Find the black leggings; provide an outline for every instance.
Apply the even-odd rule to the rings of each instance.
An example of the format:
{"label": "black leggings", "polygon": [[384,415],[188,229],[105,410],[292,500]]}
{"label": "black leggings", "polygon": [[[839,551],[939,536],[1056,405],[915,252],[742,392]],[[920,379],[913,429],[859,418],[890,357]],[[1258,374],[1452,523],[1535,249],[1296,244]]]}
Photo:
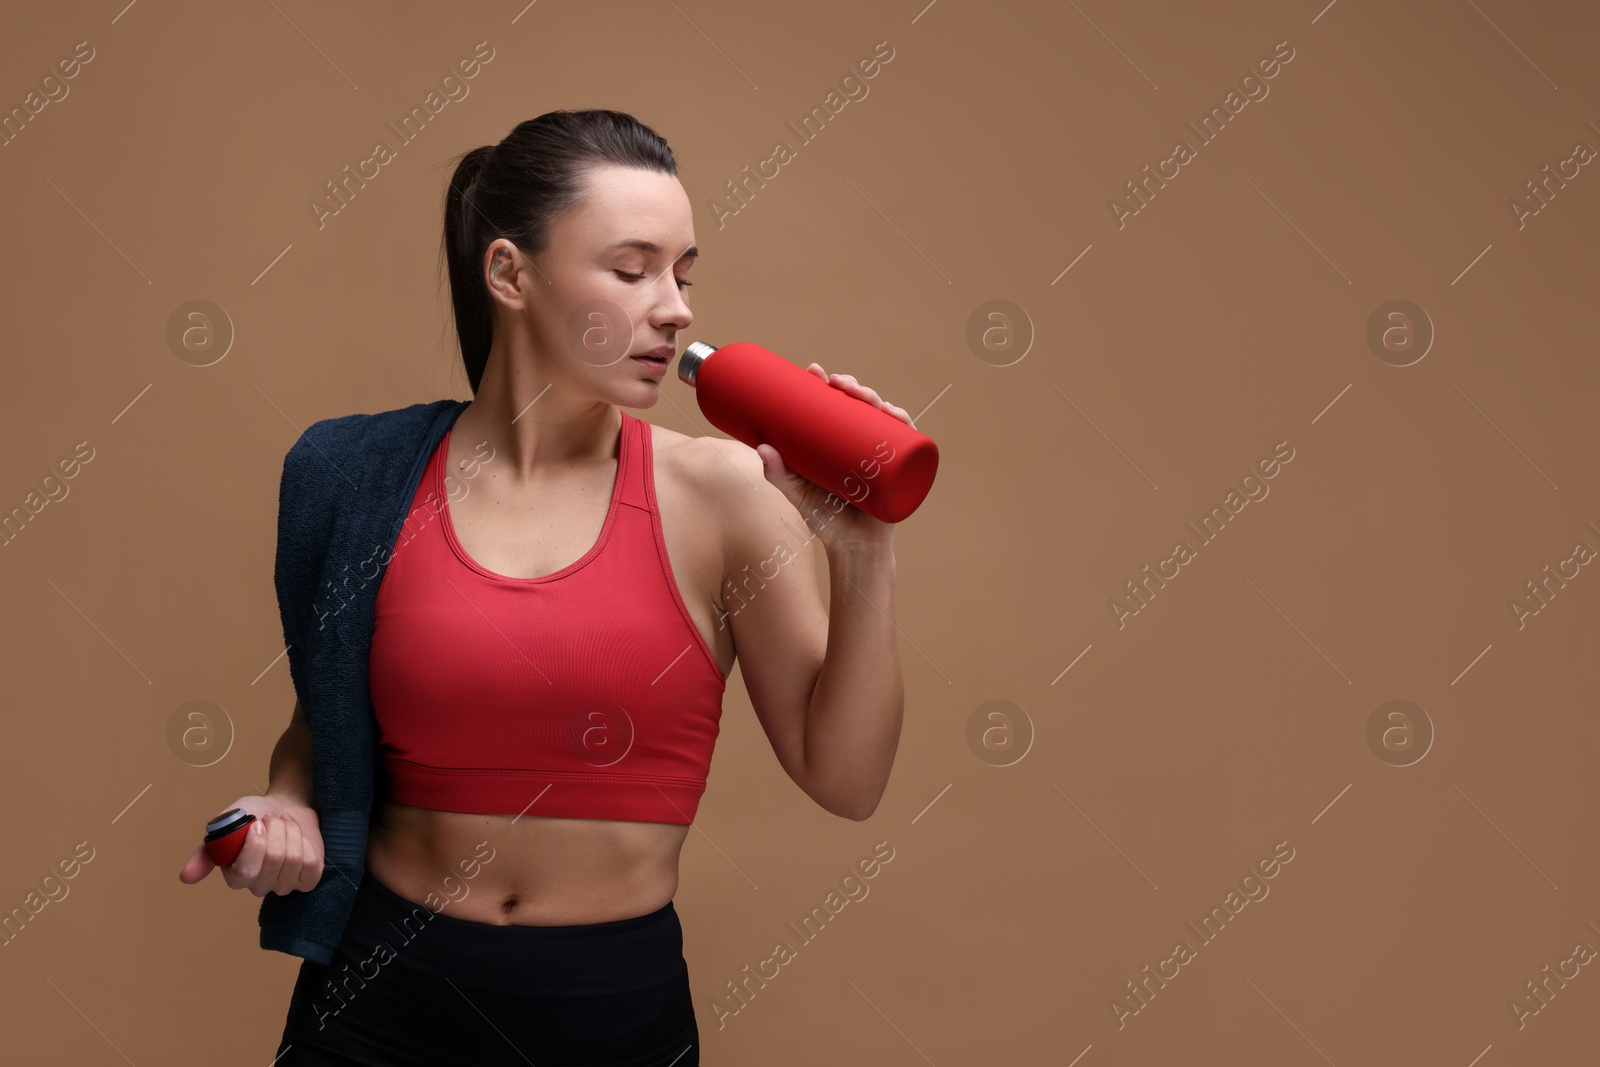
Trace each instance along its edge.
{"label": "black leggings", "polygon": [[495,925],[464,920],[404,899],[368,874],[360,884],[352,914],[330,965],[302,962],[274,1067],[356,1067],[360,1065],[454,1067],[699,1067],[699,1039],[682,948],[682,927],[671,901],[651,914],[609,922],[560,926]]}

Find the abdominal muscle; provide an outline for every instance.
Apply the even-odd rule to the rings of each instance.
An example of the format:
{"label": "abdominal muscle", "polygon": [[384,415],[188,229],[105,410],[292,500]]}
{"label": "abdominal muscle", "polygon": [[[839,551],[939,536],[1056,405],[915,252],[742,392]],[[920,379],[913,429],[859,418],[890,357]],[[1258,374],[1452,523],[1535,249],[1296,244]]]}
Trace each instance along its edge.
{"label": "abdominal muscle", "polygon": [[689,827],[664,823],[481,814],[431,810],[385,801],[376,810],[370,827],[366,863],[371,876],[403,898],[460,919],[487,924],[549,926],[601,923],[650,914],[672,900],[678,886],[678,858]]}

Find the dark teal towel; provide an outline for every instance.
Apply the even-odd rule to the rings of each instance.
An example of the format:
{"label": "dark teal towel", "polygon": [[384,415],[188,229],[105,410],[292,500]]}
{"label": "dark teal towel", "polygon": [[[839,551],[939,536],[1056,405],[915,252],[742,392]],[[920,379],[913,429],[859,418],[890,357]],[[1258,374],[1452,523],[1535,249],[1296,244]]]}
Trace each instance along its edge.
{"label": "dark teal towel", "polygon": [[382,769],[367,674],[376,592],[429,457],[468,402],[445,399],[374,414],[357,414],[315,422],[287,452],[282,470],[274,579],[292,680],[312,734],[314,802],[325,846],[324,875],[312,891],[264,895],[259,912],[261,946],[325,964],[330,963],[362,881],[369,823]]}

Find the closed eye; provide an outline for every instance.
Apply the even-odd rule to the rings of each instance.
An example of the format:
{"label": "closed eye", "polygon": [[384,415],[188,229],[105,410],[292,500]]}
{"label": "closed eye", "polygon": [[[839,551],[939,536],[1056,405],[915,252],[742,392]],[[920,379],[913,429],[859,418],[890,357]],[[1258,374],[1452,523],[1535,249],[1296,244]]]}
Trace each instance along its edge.
{"label": "closed eye", "polygon": [[[643,279],[646,275],[643,273],[631,273],[620,270],[613,271],[625,280],[631,282],[636,282]],[[693,285],[694,283],[682,278],[677,278],[676,281],[680,288],[684,288]]]}

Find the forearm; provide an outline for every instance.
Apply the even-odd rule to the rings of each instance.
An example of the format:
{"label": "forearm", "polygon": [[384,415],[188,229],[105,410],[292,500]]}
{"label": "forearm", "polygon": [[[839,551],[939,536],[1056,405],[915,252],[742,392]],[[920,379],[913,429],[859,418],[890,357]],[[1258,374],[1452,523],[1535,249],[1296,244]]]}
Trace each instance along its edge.
{"label": "forearm", "polygon": [[809,703],[805,721],[805,765],[811,795],[828,810],[851,819],[865,819],[873,813],[886,788],[903,723],[904,689],[894,617],[895,558],[887,541],[878,547],[827,548],[830,588],[828,635],[824,661]]}
{"label": "forearm", "polygon": [[291,801],[303,807],[313,808],[312,759],[312,739],[309,726],[302,721],[294,721],[288,726],[280,737],[271,756],[268,785],[266,795]]}

